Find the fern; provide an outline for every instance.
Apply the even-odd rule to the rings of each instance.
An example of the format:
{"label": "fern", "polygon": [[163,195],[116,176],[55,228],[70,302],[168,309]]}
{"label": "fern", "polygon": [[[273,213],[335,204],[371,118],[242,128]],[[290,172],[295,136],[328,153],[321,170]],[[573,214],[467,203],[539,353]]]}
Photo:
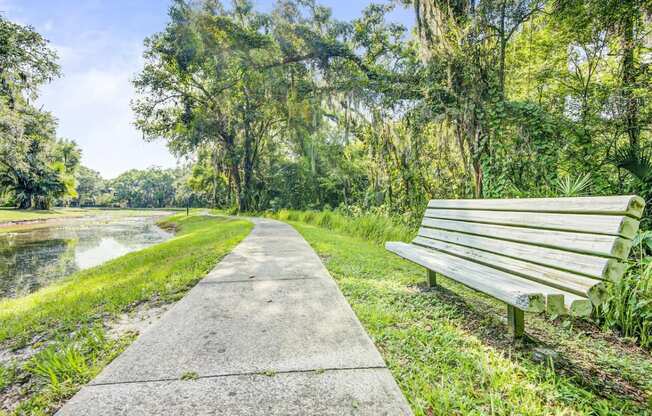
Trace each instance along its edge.
{"label": "fern", "polygon": [[591,179],[590,172],[586,174],[572,179],[569,175],[559,178],[556,183],[557,189],[560,195],[568,197],[580,196],[585,193],[591,185],[592,181]]}

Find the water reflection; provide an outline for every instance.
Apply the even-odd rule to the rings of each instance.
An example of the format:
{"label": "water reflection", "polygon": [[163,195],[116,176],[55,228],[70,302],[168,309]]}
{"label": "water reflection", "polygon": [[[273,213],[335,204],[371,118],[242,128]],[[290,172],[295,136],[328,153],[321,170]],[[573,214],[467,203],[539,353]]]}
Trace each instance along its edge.
{"label": "water reflection", "polygon": [[45,227],[17,232],[0,234],[0,298],[22,296],[80,270],[98,265],[106,261],[166,240],[172,235],[154,224],[158,217],[125,217],[119,218],[107,216],[81,219],[71,219]]}

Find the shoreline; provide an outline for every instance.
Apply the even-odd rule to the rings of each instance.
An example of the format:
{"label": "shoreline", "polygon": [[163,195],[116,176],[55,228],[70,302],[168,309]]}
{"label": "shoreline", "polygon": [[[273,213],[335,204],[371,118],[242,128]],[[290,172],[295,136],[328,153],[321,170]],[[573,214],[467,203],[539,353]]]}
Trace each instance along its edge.
{"label": "shoreline", "polygon": [[51,217],[27,219],[18,219],[14,220],[0,221],[0,233],[31,229],[49,225],[68,220],[74,220],[97,217],[115,212],[128,213],[126,214],[134,213],[128,216],[138,216],[138,214],[149,214],[146,216],[167,216],[175,214],[179,209],[174,208],[166,209],[139,209],[135,208],[115,209],[91,208],[82,210],[88,210],[78,215],[66,215],[64,212],[61,217]]}

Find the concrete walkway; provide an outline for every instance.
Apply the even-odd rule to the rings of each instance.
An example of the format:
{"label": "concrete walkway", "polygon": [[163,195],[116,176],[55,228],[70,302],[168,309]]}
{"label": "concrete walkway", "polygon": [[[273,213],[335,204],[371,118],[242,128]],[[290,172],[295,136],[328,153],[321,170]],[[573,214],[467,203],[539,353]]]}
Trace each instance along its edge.
{"label": "concrete walkway", "polygon": [[158,321],[149,328],[121,355],[62,408],[56,415],[90,416],[191,415],[303,415],[411,415],[408,405],[378,352],[317,255],[299,234],[289,225],[271,220],[253,219],[256,224],[251,234],[204,279]]}

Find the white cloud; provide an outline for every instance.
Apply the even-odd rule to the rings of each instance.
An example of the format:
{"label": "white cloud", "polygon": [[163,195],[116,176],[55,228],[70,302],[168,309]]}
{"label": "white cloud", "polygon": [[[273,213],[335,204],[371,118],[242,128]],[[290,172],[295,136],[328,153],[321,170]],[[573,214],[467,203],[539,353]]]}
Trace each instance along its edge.
{"label": "white cloud", "polygon": [[77,141],[83,152],[82,164],[99,171],[109,179],[131,168],[145,168],[152,165],[171,167],[175,166],[175,161],[162,143],[145,143],[133,125],[134,117],[129,106],[134,93],[130,80],[142,66],[141,45],[117,42],[104,32],[89,32],[80,36],[74,45],[54,45],[59,55],[64,76],[43,88],[38,102],[59,119],[59,135]]}
{"label": "white cloud", "polygon": [[54,24],[55,24],[53,20],[49,19],[50,20],[45,21],[42,26],[42,31],[46,33],[50,32],[54,28]]}

